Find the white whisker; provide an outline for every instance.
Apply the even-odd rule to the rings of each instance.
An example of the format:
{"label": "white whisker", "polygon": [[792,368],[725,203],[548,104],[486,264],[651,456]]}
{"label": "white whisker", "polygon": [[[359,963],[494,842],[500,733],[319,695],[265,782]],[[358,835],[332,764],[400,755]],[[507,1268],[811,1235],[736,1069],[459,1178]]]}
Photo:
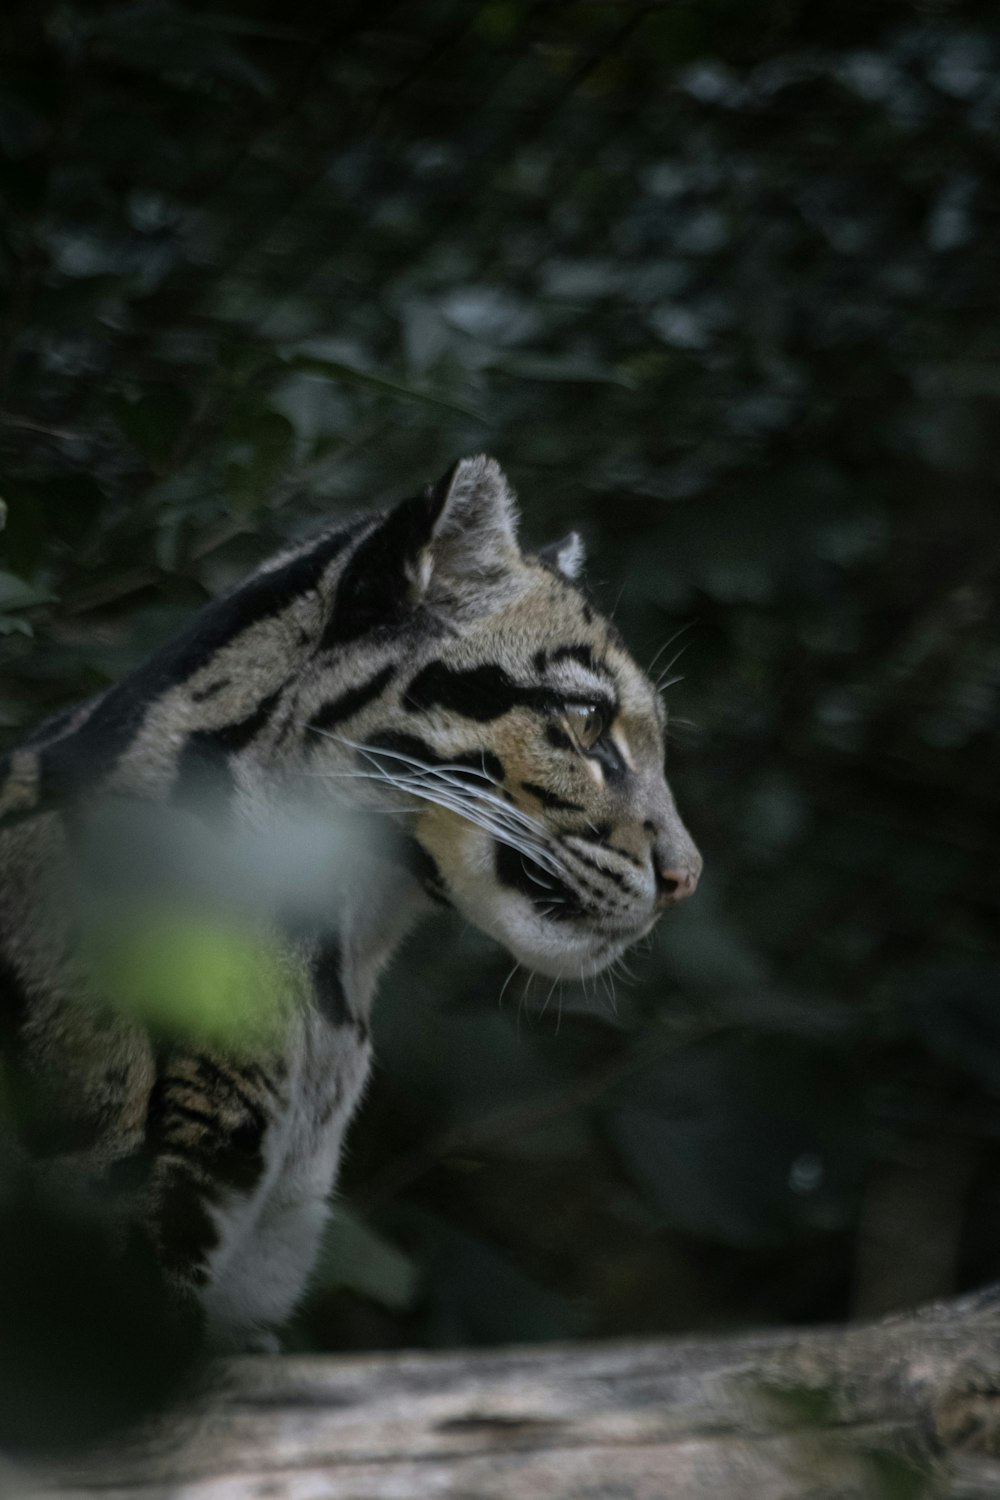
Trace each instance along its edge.
{"label": "white whisker", "polygon": [[559,983],[559,978],[554,979],[539,1013],[540,1018],[544,1017],[549,1003]]}
{"label": "white whisker", "polygon": [[411,769],[444,782],[455,790],[492,805],[533,833],[540,835],[546,833],[545,825],[505,799],[496,796],[477,787],[470,787],[467,779],[470,775],[480,777],[491,787],[500,787],[500,783],[486,774],[468,766],[450,763],[432,764],[398,751],[375,746],[370,747],[332,734],[326,736],[364,755],[380,771],[379,758],[384,757],[399,761]]}
{"label": "white whisker", "polygon": [[[476,786],[470,786],[467,779],[459,780],[455,772],[480,776],[491,785],[498,785],[493,779],[468,767],[447,764],[432,765],[398,751],[363,745],[325,731],[315,731],[363,755],[374,768],[374,772],[329,773],[336,777],[377,780],[424,800],[455,811],[555,875],[561,875],[562,869],[557,857],[546,841],[548,832],[543,825],[506,801]],[[395,759],[408,771],[420,774],[403,776],[386,768],[379,758]]]}
{"label": "white whisker", "polygon": [[493,811],[481,809],[476,802],[439,786],[429,787],[417,778],[403,778],[381,772],[377,773],[357,773],[361,778],[376,781],[419,799],[455,812],[482,829],[555,876],[561,878],[564,872],[549,849],[529,838],[516,825],[508,826]]}
{"label": "white whisker", "polygon": [[656,682],[656,692],[661,692],[675,683],[681,681],[684,677],[676,677],[668,679],[668,675],[684,653],[688,648],[691,642],[686,642],[674,655],[662,670]]}
{"label": "white whisker", "polygon": [[506,990],[520,967],[520,962],[515,962],[504,982],[498,997],[498,1008],[502,1008],[503,1000]]}
{"label": "white whisker", "polygon": [[646,668],[646,675],[651,678],[657,662],[665,650],[684,633],[691,628],[695,622],[693,620],[682,625],[669,636],[658,649]]}

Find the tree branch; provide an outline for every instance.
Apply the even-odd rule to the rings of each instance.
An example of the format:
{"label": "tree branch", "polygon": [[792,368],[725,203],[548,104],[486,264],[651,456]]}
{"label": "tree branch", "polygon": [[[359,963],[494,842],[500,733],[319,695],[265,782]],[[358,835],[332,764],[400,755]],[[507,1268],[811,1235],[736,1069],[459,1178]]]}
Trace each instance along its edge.
{"label": "tree branch", "polygon": [[949,1495],[954,1500],[994,1500],[1000,1489],[996,1418],[1000,1405],[1000,1319],[986,1296],[878,1324],[703,1340],[670,1340],[469,1352],[241,1359],[215,1367],[211,1387],[127,1445],[44,1476],[44,1495],[61,1499],[222,1500],[223,1496],[324,1497],[328,1500],[422,1500],[434,1495],[473,1500],[574,1500],[613,1496],[620,1500],[845,1500]]}

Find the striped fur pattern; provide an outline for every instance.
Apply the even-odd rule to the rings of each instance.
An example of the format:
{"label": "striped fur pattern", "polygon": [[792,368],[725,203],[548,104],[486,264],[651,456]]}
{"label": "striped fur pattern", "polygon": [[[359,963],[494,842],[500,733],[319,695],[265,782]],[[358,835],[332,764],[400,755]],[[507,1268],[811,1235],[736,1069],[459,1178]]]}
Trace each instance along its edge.
{"label": "striped fur pattern", "polygon": [[[198,1308],[217,1347],[245,1347],[285,1322],[303,1289],[315,1256],[347,1124],[362,1094],[370,1060],[369,1015],[378,976],[410,924],[435,905],[452,906],[529,968],[551,976],[593,975],[649,930],[661,909],[693,891],[701,863],[664,779],[664,711],[657,693],[577,582],[583,553],[576,537],[538,554],[520,548],[514,499],[495,461],[464,459],[437,485],[381,516],[365,518],[278,556],[200,615],[186,634],[103,695],[47,723],[0,764],[0,1053],[6,1070],[7,1136],[14,1158],[46,1180],[112,1204],[127,1233],[151,1239],[174,1296]],[[119,889],[178,884],[206,911],[238,914],[266,939],[282,982],[277,1027],[229,1046],[153,1029],[106,997],[81,959],[80,932],[93,827],[122,808],[143,818],[139,855],[119,873]],[[310,850],[349,819],[349,858],[316,866],[298,859],[287,829],[307,830]]]}

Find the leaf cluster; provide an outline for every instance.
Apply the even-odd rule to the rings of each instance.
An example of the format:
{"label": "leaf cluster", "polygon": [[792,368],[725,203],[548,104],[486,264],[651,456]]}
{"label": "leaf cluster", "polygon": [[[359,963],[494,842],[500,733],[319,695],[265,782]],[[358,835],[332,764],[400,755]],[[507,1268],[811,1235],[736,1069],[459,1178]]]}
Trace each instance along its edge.
{"label": "leaf cluster", "polygon": [[992,7],[491,0],[349,7],[236,0],[224,11],[181,0],[47,0],[13,8],[0,67],[3,532],[0,536],[0,727],[9,742],[45,712],[105,686],[274,546],[330,518],[399,498],[465,451],[495,452],[519,486],[532,541],[583,527],[596,587],[642,660],[685,624],[684,682],[669,689],[672,779],[709,871],[697,899],[672,916],[617,997],[510,982],[495,950],[449,926],[409,949],[376,1016],[381,1070],[347,1168],[350,1213],[300,1327],[304,1344],[460,1342],[832,1317],[945,1291],[995,1273],[1000,1244],[996,754],[1000,713],[996,196],[1000,180],[1000,35]]}

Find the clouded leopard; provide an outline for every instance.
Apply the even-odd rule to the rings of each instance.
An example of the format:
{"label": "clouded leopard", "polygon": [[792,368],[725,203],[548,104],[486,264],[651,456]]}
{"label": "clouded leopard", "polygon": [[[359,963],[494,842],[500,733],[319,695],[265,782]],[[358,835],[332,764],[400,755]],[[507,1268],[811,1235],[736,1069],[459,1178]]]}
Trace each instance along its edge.
{"label": "clouded leopard", "polygon": [[[702,864],[664,778],[664,709],[653,687],[577,583],[583,552],[576,537],[536,554],[518,545],[514,499],[496,462],[467,458],[422,494],[279,555],[202,613],[183,636],[98,697],[50,721],[0,763],[0,1055],[5,1063],[8,1154],[49,1179],[96,1196],[151,1243],[175,1295],[198,1310],[215,1345],[243,1347],[286,1320],[304,1289],[316,1252],[344,1135],[370,1069],[369,1015],[378,975],[409,925],[435,903],[453,907],[531,969],[553,976],[593,975],[649,930],[660,911],[694,891]],[[87,934],[123,902],[130,930],[151,910],[184,910],[249,935],[247,985],[263,983],[271,1004],[266,1026],[242,1007],[229,1033],[172,1031],[110,998]],[[194,978],[210,984],[215,960],[209,952]],[[137,989],[158,982],[138,968]]]}

